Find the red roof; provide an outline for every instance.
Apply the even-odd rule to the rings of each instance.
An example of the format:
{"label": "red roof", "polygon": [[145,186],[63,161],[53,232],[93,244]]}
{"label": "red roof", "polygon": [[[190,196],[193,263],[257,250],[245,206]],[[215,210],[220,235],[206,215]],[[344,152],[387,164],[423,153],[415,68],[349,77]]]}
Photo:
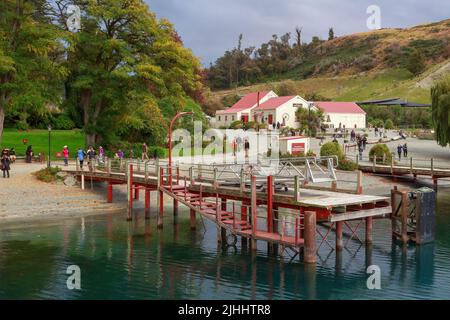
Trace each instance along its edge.
{"label": "red roof", "polygon": [[[227,109],[218,111],[218,113],[222,114],[225,113],[234,113],[248,109],[254,106],[258,103],[258,92],[254,92],[248,94],[243,97],[231,107]],[[260,91],[259,94],[259,98],[260,100],[264,98],[270,91]]]}
{"label": "red roof", "polygon": [[259,104],[261,105],[253,110],[272,110],[277,108],[281,106],[285,103],[291,100],[297,96],[281,96],[283,97],[278,97],[272,98],[261,104]]}
{"label": "red roof", "polygon": [[336,102],[326,101],[320,102],[322,101],[317,101],[313,103],[325,112],[328,113],[350,113],[365,114],[367,113],[356,104],[357,103],[351,102]]}

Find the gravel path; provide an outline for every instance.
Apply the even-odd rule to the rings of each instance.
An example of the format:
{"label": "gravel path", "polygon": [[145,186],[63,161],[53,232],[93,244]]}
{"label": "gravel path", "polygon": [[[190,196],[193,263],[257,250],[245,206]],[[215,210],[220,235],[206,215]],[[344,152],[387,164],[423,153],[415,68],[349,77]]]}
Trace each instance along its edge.
{"label": "gravel path", "polygon": [[[52,218],[63,216],[72,217],[98,213],[106,211],[112,211],[123,210],[126,206],[126,202],[120,201],[111,204],[106,202],[106,188],[102,187],[91,190],[83,190],[78,186],[70,187],[66,186],[62,183],[45,183],[38,180],[32,173],[37,171],[45,166],[38,164],[16,163],[11,166],[11,179],[5,179],[0,175],[0,223],[23,220],[26,221],[33,219],[44,218]],[[120,188],[116,188],[118,193]]]}

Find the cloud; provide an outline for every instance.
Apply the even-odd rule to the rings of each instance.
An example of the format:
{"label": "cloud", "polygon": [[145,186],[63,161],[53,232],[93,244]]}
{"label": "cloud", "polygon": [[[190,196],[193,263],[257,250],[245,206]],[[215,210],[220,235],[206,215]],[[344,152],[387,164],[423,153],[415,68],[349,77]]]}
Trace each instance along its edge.
{"label": "cloud", "polygon": [[293,32],[296,26],[303,27],[303,41],[309,41],[312,36],[327,37],[329,27],[333,27],[336,35],[342,35],[367,31],[366,21],[368,17],[366,10],[369,5],[378,5],[381,10],[381,19],[382,27],[407,27],[419,24],[447,19],[450,11],[450,1],[431,0],[427,1],[419,0],[399,0],[395,1],[383,0],[146,0],[152,10],[161,18],[167,18],[172,22],[184,41],[202,61],[204,65],[208,65],[223,54],[225,50],[231,49],[237,45],[238,36],[242,32],[244,46],[257,46],[270,39],[273,34],[281,35],[287,32]]}

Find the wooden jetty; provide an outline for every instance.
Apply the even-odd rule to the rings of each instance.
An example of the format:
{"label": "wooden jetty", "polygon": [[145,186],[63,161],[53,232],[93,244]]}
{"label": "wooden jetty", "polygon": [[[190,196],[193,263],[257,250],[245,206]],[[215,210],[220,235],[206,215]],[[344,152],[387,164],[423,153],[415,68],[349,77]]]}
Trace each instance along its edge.
{"label": "wooden jetty", "polygon": [[[329,244],[327,239],[333,229],[336,236],[335,250],[340,251],[344,248],[343,235],[344,227],[348,228],[354,238],[359,225],[365,225],[365,240],[369,245],[372,241],[372,227],[374,219],[389,217],[392,211],[389,198],[352,193],[344,193],[335,191],[336,182],[332,162],[329,157],[302,159],[304,166],[293,165],[295,174],[285,171],[285,163],[272,174],[265,176],[258,170],[246,172],[243,164],[238,171],[235,164],[226,165],[230,170],[225,170],[223,165],[204,165],[176,164],[169,170],[168,164],[161,161],[126,161],[119,163],[109,160],[101,164],[96,164],[84,171],[79,168],[66,170],[80,179],[83,188],[85,180],[106,182],[108,186],[108,201],[113,201],[112,192],[114,184],[127,184],[129,209],[127,219],[133,219],[133,199],[139,199],[140,190],[145,192],[145,217],[149,219],[150,209],[150,192],[157,192],[158,229],[163,227],[164,203],[164,195],[173,199],[173,214],[177,215],[180,202],[190,209],[191,228],[195,230],[197,213],[217,225],[217,242],[225,244],[235,244],[239,236],[245,245],[249,239],[252,250],[256,250],[256,241],[264,241],[282,254],[287,247],[299,254],[302,250],[305,263],[315,263],[317,250],[325,243]],[[309,188],[314,181],[324,182],[327,178],[331,183],[329,190]],[[329,225],[326,233],[319,232],[318,223]],[[329,178],[319,176],[311,170],[315,166]],[[321,165],[328,163],[327,169],[322,169]],[[316,246],[316,237],[319,237],[320,245]],[[357,221],[356,227],[348,222]],[[285,185],[282,189],[277,187],[281,184]]]}
{"label": "wooden jetty", "polygon": [[428,159],[416,159],[412,157],[403,162],[396,162],[393,155],[391,161],[387,161],[381,158],[373,157],[370,162],[364,162],[358,161],[358,157],[356,155],[357,162],[360,170],[364,172],[395,176],[402,176],[409,175],[416,179],[420,176],[430,177],[433,181],[435,188],[438,186],[438,179],[450,177],[450,166],[440,163],[436,163],[435,159],[432,158]]}

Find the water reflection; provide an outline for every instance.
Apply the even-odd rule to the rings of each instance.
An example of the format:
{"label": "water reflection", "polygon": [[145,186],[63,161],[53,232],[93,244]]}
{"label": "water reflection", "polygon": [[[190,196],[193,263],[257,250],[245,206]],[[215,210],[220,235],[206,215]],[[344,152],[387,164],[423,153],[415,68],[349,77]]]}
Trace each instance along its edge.
{"label": "water reflection", "polygon": [[[371,299],[373,293],[366,289],[366,267],[373,264],[379,265],[383,274],[382,286],[387,289],[380,291],[379,297],[389,298],[403,296],[411,298],[440,297],[450,297],[448,291],[439,289],[442,283],[449,283],[448,258],[450,254],[449,241],[442,233],[435,244],[420,246],[404,246],[392,242],[389,229],[382,225],[374,233],[375,244],[363,247],[358,241],[350,241],[346,250],[337,252],[326,247],[320,253],[317,266],[304,265],[297,256],[291,262],[288,253],[283,259],[274,253],[283,248],[269,247],[261,242],[256,250],[251,250],[248,241],[239,241],[237,246],[217,246],[217,231],[213,223],[198,224],[197,230],[190,230],[189,214],[180,209],[179,216],[166,215],[162,231],[156,228],[156,218],[153,214],[151,219],[144,219],[144,213],[138,213],[132,221],[126,222],[123,215],[118,214],[69,220],[51,224],[0,230],[0,298],[71,298],[96,299],[100,298],[175,299],[337,299],[347,298]],[[65,286],[65,270],[69,264],[78,264],[82,270],[82,292],[68,292]],[[448,224],[449,216],[439,219]]]}

